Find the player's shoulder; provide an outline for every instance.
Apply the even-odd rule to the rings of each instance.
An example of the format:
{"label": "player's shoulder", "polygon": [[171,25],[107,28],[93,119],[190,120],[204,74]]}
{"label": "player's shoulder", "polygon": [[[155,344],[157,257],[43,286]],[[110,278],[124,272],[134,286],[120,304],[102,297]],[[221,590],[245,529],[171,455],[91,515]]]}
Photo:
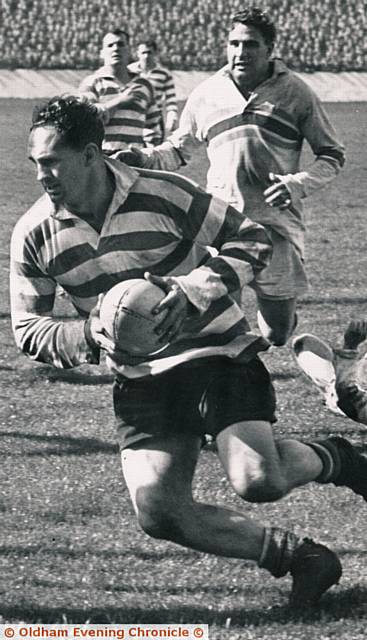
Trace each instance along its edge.
{"label": "player's shoulder", "polygon": [[281,59],[274,59],[273,62],[274,67],[273,72],[273,77],[275,77],[277,81],[289,89],[299,94],[304,100],[312,99],[317,97],[313,89],[308,85],[306,81],[302,79],[298,73],[288,68]]}
{"label": "player's shoulder", "polygon": [[81,81],[80,85],[83,86],[87,85],[91,85],[98,81],[99,80],[107,76],[106,72],[104,71],[104,67],[100,67],[91,73],[87,74]]}
{"label": "player's shoulder", "polygon": [[19,219],[13,229],[13,237],[22,238],[29,238],[31,234],[45,222],[54,212],[54,206],[46,194],[43,194]]}
{"label": "player's shoulder", "polygon": [[164,66],[160,64],[152,68],[151,73],[152,75],[157,77],[161,77],[165,79],[169,79],[173,78],[173,75],[171,71]]}
{"label": "player's shoulder", "polygon": [[202,79],[197,85],[191,92],[189,98],[193,101],[198,101],[213,94],[213,92],[224,90],[228,82],[228,78],[227,65],[213,74],[207,75],[207,72],[201,72]]}
{"label": "player's shoulder", "polygon": [[127,68],[130,73],[138,75],[141,72],[138,61],[135,61],[129,64],[128,64]]}
{"label": "player's shoulder", "polygon": [[154,95],[154,89],[152,84],[150,80],[146,77],[135,73],[129,70],[130,80],[134,85],[138,86],[153,95]]}

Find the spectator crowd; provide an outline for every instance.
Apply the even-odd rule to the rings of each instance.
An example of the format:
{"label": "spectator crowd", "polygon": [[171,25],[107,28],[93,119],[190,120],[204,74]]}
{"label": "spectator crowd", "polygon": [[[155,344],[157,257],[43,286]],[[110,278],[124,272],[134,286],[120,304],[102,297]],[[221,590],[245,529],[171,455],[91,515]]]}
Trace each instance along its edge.
{"label": "spectator crowd", "polygon": [[[243,0],[101,0],[0,0],[0,66],[4,68],[94,68],[99,66],[101,38],[108,29],[127,25],[131,36],[132,50],[140,37],[149,33],[157,40],[162,64],[171,69],[187,69],[214,70],[225,64],[225,43],[230,14],[244,7]],[[278,27],[276,55],[281,57],[291,68],[302,71],[366,71],[367,25],[365,0],[267,0],[256,5],[270,11]]]}

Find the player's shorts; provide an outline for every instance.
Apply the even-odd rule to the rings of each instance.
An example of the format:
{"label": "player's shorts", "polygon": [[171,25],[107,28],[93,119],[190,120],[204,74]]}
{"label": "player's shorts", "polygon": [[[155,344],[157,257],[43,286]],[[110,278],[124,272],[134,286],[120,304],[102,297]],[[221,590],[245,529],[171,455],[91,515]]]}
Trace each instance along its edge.
{"label": "player's shorts", "polygon": [[307,291],[308,283],[303,260],[297,248],[288,240],[268,226],[264,225],[272,241],[273,247],[273,253],[272,258],[268,266],[261,271],[250,285],[255,291],[259,297],[271,299],[289,299],[298,297]]}
{"label": "player's shorts", "polygon": [[206,433],[215,437],[227,427],[238,422],[256,420],[275,422],[275,392],[267,370],[259,358],[255,358],[248,363],[237,363],[228,358],[216,358],[212,357],[189,362],[158,375],[132,379],[124,378],[115,381],[113,392],[118,441],[122,449],[151,438],[174,434],[195,434],[203,439]]}

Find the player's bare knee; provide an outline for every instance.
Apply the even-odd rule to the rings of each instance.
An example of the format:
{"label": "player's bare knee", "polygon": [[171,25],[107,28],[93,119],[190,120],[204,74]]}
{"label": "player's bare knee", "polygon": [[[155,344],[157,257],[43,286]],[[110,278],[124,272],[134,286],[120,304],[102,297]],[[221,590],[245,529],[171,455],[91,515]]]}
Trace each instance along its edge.
{"label": "player's bare knee", "polygon": [[272,328],[269,332],[267,338],[272,345],[279,347],[284,346],[287,342],[290,337],[292,332],[288,326],[279,326],[281,327]]}
{"label": "player's bare knee", "polygon": [[279,475],[270,476],[265,469],[259,467],[255,474],[254,472],[242,475],[238,474],[234,474],[230,479],[232,485],[236,493],[243,499],[249,502],[270,502],[278,500],[285,495],[286,491],[285,483]]}
{"label": "player's bare knee", "polygon": [[178,512],[177,507],[166,497],[162,495],[153,495],[150,491],[142,490],[136,499],[137,515],[139,525],[144,532],[151,537],[164,540],[179,541],[182,537],[182,514]]}

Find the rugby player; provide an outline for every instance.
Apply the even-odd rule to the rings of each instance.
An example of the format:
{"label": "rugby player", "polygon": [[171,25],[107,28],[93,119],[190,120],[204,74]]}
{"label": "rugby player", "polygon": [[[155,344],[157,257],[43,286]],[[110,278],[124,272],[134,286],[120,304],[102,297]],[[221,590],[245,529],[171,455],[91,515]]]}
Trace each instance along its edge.
{"label": "rugby player", "polygon": [[[257,295],[259,327],[265,337],[278,347],[286,342],[296,326],[296,298],[306,291],[307,281],[304,265],[304,244],[305,224],[302,208],[302,200],[331,181],[344,163],[344,150],[319,100],[310,88],[280,60],[273,58],[276,29],[269,15],[259,9],[252,7],[233,15],[227,43],[227,65],[195,89],[189,97],[182,114],[178,130],[162,145],[154,149],[123,154],[123,160],[136,166],[174,170],[186,163],[201,143],[205,143],[210,164],[207,180],[208,191],[234,206],[267,229],[273,244],[273,256],[269,266],[260,272],[252,285]],[[315,157],[312,165],[301,171],[300,158],[304,139],[310,144]]]}
{"label": "rugby player", "polygon": [[[268,263],[271,253],[269,237],[260,225],[179,175],[159,171],[135,170],[102,154],[103,124],[94,106],[73,97],[53,99],[34,112],[29,141],[29,157],[45,193],[16,224],[11,241],[11,303],[12,325],[17,345],[29,358],[61,368],[99,362],[101,350],[107,354],[115,379],[113,399],[123,472],[140,527],[149,535],[207,553],[253,561],[276,577],[293,576],[291,603],[295,606],[313,605],[329,587],[338,582],[342,571],[338,556],[325,546],[278,527],[265,526],[238,510],[196,501],[192,493],[193,476],[205,433],[216,439],[219,458],[235,492],[247,502],[277,501],[293,489],[313,481],[347,487],[367,500],[367,461],[346,439],[335,437],[307,444],[291,439],[275,439],[272,425],[275,421],[275,396],[270,377],[258,355],[270,345],[263,337],[252,333],[236,296]],[[149,358],[136,359],[118,350],[104,332],[99,316],[98,297],[119,281],[146,276],[167,293],[154,312],[164,314],[156,330],[163,344],[172,343]],[[56,283],[61,284],[80,315],[80,320],[67,321],[53,317]],[[214,256],[208,250],[208,246],[217,250]]]}
{"label": "rugby player", "polygon": [[131,58],[128,31],[120,29],[114,29],[104,35],[101,55],[104,65],[83,80],[80,86],[80,95],[97,106],[104,122],[105,130],[105,138],[103,144],[104,152],[110,154],[126,147],[131,144],[138,148],[143,147],[148,143],[156,144],[159,139],[160,133],[159,123],[160,111],[156,102],[152,85],[146,78],[140,77],[128,69],[128,64]]}
{"label": "rugby player", "polygon": [[164,141],[165,135],[172,133],[177,124],[178,113],[176,95],[173,77],[169,71],[160,65],[157,59],[158,49],[156,41],[150,38],[140,40],[137,49],[137,60],[129,65],[128,69],[132,72],[148,79],[153,87],[157,104],[160,110],[159,124],[161,132],[159,143]]}

